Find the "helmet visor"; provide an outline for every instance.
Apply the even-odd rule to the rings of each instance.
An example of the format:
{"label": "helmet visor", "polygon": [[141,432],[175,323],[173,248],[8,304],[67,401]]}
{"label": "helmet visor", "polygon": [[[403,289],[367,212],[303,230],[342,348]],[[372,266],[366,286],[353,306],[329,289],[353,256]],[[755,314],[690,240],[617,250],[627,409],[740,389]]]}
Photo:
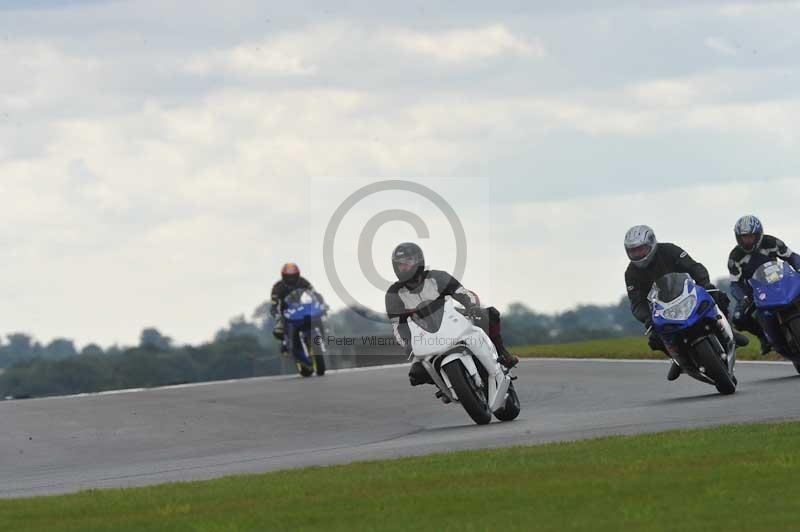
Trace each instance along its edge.
{"label": "helmet visor", "polygon": [[630,249],[627,249],[627,253],[630,260],[635,261],[640,261],[646,258],[652,250],[652,246],[648,244],[644,244]]}
{"label": "helmet visor", "polygon": [[758,240],[758,235],[754,234],[744,234],[739,237],[742,246],[747,249],[752,249],[756,244]]}
{"label": "helmet visor", "polygon": [[418,264],[416,260],[410,259],[412,260],[401,260],[396,262],[397,270],[400,272],[406,273],[411,271],[417,268]]}

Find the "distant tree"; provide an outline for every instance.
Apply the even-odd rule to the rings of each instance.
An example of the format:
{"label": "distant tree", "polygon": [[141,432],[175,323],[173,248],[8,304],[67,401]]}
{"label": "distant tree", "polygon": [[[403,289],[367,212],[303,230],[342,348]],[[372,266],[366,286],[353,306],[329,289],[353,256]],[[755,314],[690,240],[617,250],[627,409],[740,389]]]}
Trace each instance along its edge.
{"label": "distant tree", "polygon": [[140,337],[140,342],[139,346],[144,349],[149,349],[161,351],[170,351],[172,344],[172,340],[170,337],[162,335],[158,329],[151,327],[142,330]]}
{"label": "distant tree", "polygon": [[34,341],[32,337],[23,333],[13,333],[7,335],[8,343],[0,346],[0,368],[5,368],[17,363],[29,360],[42,355],[42,348],[40,344]]}
{"label": "distant tree", "polygon": [[21,357],[31,357],[37,354],[36,344],[34,342],[31,336],[23,333],[12,333],[7,335],[8,343],[7,348],[9,352]]}
{"label": "distant tree", "polygon": [[84,347],[81,351],[81,355],[88,356],[86,355],[93,356],[103,356],[105,353],[103,349],[98,345],[94,343],[90,343]]}
{"label": "distant tree", "polygon": [[61,359],[77,355],[77,351],[73,341],[68,339],[58,338],[52,341],[44,347],[43,352],[44,357],[50,359]]}

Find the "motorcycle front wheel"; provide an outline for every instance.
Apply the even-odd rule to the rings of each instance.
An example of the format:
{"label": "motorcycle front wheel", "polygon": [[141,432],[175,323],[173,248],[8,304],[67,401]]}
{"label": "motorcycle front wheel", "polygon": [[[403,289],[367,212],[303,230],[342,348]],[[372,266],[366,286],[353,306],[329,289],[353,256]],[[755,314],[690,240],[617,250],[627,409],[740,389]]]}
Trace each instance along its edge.
{"label": "motorcycle front wheel", "polygon": [[492,415],[484,390],[476,385],[473,378],[467,374],[466,370],[461,362],[453,362],[444,366],[444,370],[450,381],[461,405],[476,424],[483,425],[490,423]]}
{"label": "motorcycle front wheel", "polygon": [[719,393],[725,395],[733,394],[736,390],[736,385],[722,360],[709,339],[705,339],[694,346],[697,366],[704,368],[705,375],[713,380]]}

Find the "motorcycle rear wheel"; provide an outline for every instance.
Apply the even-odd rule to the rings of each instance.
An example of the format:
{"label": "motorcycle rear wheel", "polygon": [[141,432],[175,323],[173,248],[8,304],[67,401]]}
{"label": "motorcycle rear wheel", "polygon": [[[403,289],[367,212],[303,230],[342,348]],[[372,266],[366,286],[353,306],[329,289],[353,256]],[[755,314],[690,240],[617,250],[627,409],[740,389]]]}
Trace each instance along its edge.
{"label": "motorcycle rear wheel", "polygon": [[719,393],[723,395],[729,395],[735,393],[736,386],[725,365],[709,340],[705,339],[694,346],[696,360],[697,366],[705,368],[705,375],[713,380]]}
{"label": "motorcycle rear wheel", "polygon": [[492,414],[484,391],[476,385],[472,377],[468,375],[463,365],[459,362],[453,362],[444,366],[444,370],[462,406],[475,423],[479,425],[484,425],[490,423]]}

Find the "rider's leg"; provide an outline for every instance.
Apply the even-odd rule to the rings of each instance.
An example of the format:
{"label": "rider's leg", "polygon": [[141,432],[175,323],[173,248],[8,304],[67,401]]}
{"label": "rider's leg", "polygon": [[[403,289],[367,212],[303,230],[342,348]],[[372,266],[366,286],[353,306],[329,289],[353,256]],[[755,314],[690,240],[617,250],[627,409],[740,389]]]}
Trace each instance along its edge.
{"label": "rider's leg", "polygon": [[489,326],[487,332],[497,351],[499,360],[501,364],[510,369],[517,365],[519,361],[518,357],[508,351],[504,344],[501,332],[502,328],[499,311],[494,307],[487,308]]}
{"label": "rider's leg", "polygon": [[774,347],[777,352],[787,352],[787,346],[778,322],[774,315],[768,312],[763,312],[759,311],[756,316],[758,323],[761,327],[768,342]]}
{"label": "rider's leg", "polygon": [[733,325],[737,330],[748,332],[759,338],[761,346],[761,354],[766,355],[772,350],[772,346],[764,331],[764,330],[757,320],[753,317],[752,313],[747,313],[746,310],[740,307],[735,310],[733,317]]}
{"label": "rider's leg", "polygon": [[285,344],[287,352],[298,361],[303,362],[305,358],[305,354],[299,336],[299,328],[287,323],[285,331]]}
{"label": "rider's leg", "polygon": [[285,322],[282,317],[277,317],[273,329],[273,335],[279,342],[280,348],[280,352],[283,356],[288,353],[287,344],[285,336]]}
{"label": "rider's leg", "polygon": [[433,380],[428,372],[420,361],[415,361],[411,366],[409,373],[409,379],[411,386],[416,386],[426,384],[435,384]]}

